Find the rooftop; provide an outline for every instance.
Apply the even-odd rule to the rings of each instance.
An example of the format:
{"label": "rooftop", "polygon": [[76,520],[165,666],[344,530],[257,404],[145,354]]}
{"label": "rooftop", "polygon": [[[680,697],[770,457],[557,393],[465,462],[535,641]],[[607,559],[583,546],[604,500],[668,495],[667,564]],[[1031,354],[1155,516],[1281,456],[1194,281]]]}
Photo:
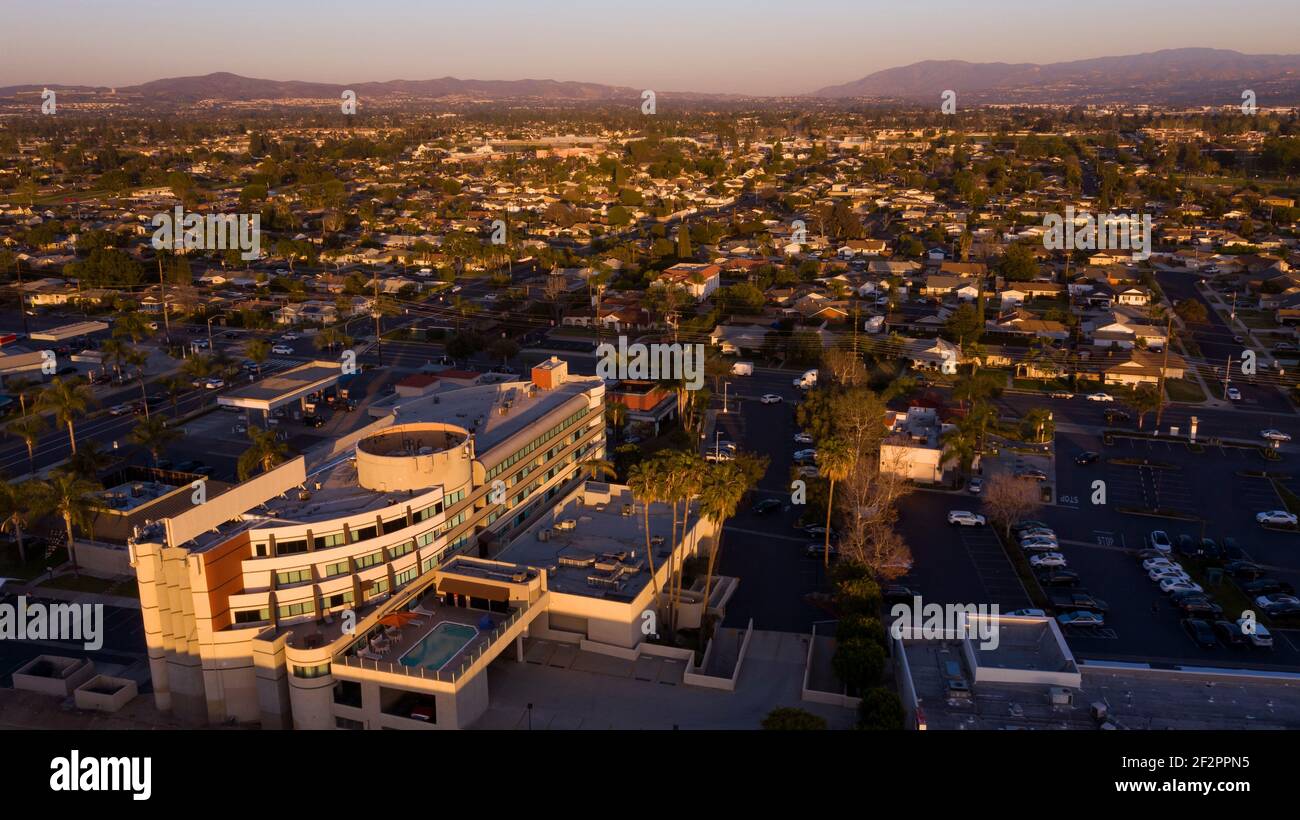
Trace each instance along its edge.
{"label": "rooftop", "polygon": [[336,382],[343,371],[341,362],[319,361],[305,363],[283,372],[259,380],[249,385],[232,390],[218,398],[221,405],[269,410]]}
{"label": "rooftop", "polygon": [[[575,492],[553,511],[517,537],[493,558],[497,560],[546,569],[548,589],[555,592],[624,601],[632,600],[650,581],[641,508],[626,488],[610,486],[611,495],[606,503],[601,495],[590,500],[583,489]],[[657,532],[667,532],[666,522],[671,511],[667,505],[655,503],[649,507],[656,568],[669,556],[669,546]],[[588,481],[592,488],[608,486]]]}

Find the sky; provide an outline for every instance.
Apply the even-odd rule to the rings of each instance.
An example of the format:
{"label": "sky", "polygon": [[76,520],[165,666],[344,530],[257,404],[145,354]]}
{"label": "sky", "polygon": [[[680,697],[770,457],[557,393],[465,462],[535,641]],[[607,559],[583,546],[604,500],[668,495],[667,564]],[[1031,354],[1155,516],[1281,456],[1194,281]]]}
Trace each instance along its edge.
{"label": "sky", "polygon": [[1300,53],[1300,19],[1295,0],[1138,0],[1086,0],[1082,2],[999,0],[661,0],[639,3],[581,0],[225,0],[210,3],[106,0],[0,0],[0,86],[32,83],[124,86],[160,78],[228,71],[250,77],[344,83],[451,76],[487,80],[534,78],[596,82],[642,89],[772,95],[795,94],[857,79],[874,71],[928,59],[1043,63],[1196,46],[1260,53]]}

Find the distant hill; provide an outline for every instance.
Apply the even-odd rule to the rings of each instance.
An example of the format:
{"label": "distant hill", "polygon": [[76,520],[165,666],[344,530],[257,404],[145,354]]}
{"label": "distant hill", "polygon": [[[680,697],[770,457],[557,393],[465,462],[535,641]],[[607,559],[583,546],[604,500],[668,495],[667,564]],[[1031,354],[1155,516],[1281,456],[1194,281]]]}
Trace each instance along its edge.
{"label": "distant hill", "polygon": [[930,60],[879,71],[853,82],[819,89],[811,95],[826,98],[871,98],[937,102],[945,89],[956,90],[959,99],[975,102],[1077,103],[1099,102],[1210,104],[1240,102],[1243,89],[1254,90],[1260,106],[1300,104],[1300,55],[1251,55],[1229,50],[1188,48],[1040,65],[1029,63],[980,63]]}

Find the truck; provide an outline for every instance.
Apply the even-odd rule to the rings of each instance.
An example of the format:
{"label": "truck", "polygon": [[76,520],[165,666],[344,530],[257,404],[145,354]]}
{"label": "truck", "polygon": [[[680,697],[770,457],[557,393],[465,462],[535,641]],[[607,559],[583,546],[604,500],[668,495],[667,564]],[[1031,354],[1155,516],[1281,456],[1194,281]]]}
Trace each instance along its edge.
{"label": "truck", "polygon": [[803,389],[808,389],[816,385],[819,372],[815,368],[807,371],[799,377],[793,379],[793,386]]}
{"label": "truck", "polygon": [[746,361],[738,361],[732,364],[731,371],[732,375],[741,376],[751,376],[754,371],[754,366],[752,362]]}

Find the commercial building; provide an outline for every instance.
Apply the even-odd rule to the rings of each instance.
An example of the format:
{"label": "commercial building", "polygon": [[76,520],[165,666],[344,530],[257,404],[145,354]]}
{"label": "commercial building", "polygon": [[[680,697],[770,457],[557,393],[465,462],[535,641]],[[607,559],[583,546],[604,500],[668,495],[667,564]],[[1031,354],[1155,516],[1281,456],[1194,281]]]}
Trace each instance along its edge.
{"label": "commercial building", "polygon": [[[269,728],[464,728],[488,708],[486,665],[506,651],[521,654],[524,634],[549,635],[629,650],[644,639],[641,616],[713,525],[696,515],[686,536],[675,546],[649,540],[638,526],[640,508],[625,487],[585,482],[583,462],[604,457],[604,384],[597,378],[568,375],[566,362],[553,358],[534,367],[530,381],[469,385],[442,384],[425,395],[402,399],[386,417],[172,517],[151,523],[132,542],[157,707],[207,722],[255,722]],[[702,595],[682,591],[682,624],[700,619]]]}

